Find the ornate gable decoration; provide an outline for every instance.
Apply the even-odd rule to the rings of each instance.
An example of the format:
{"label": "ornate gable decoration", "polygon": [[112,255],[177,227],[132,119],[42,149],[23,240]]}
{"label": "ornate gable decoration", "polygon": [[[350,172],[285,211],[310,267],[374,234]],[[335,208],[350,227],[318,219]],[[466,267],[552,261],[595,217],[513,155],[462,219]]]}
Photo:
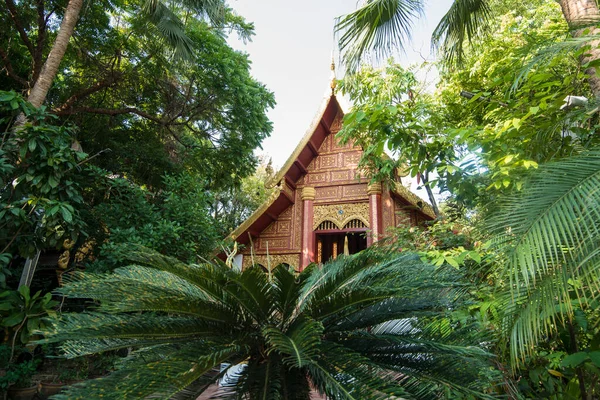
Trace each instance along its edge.
{"label": "ornate gable decoration", "polygon": [[365,226],[369,227],[369,203],[363,203],[340,204],[328,205],[314,205],[314,217],[313,230],[317,228],[323,221],[331,221],[336,225],[339,230],[344,229],[347,223],[356,219],[361,221]]}

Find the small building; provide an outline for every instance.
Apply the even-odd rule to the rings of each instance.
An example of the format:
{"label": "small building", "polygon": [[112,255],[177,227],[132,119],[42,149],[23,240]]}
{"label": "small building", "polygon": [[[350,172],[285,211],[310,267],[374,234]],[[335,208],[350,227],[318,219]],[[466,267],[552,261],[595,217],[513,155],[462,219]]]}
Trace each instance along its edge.
{"label": "small building", "polygon": [[234,263],[245,268],[255,263],[267,268],[285,264],[300,271],[312,262],[322,263],[345,252],[352,254],[364,249],[385,236],[387,229],[401,225],[414,226],[436,218],[430,205],[398,182],[393,188],[377,183],[370,183],[370,179],[359,174],[358,165],[364,150],[350,143],[341,145],[335,137],[341,128],[344,113],[335,95],[331,93],[325,99],[305,135],[287,161],[269,184],[278,188],[271,197],[230,235],[233,239],[244,246]]}

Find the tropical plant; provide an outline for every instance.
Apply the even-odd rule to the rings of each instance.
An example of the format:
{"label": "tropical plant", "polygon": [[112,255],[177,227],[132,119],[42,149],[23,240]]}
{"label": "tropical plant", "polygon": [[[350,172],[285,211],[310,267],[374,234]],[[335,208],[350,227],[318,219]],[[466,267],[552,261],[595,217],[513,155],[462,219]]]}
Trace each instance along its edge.
{"label": "tropical plant", "polygon": [[21,388],[28,388],[32,386],[32,378],[37,369],[37,365],[39,364],[39,360],[33,359],[32,360],[24,361],[20,363],[10,364],[6,370],[5,374],[0,377],[0,389],[5,390],[10,387]]}
{"label": "tropical plant", "polygon": [[[404,49],[404,43],[410,36],[413,20],[423,14],[423,0],[364,0],[356,11],[337,19],[335,30],[339,37],[339,44],[347,69],[352,72],[358,69],[364,57],[371,54],[380,59],[391,54],[391,52]],[[494,13],[492,5],[498,3],[493,0],[454,0],[450,7],[433,32],[432,41],[433,46],[441,49],[442,53],[449,65],[457,65],[462,59],[465,44],[470,43],[487,31],[490,21],[501,14]],[[585,68],[589,84],[595,96],[600,95],[600,78],[597,77],[595,67],[600,57],[597,25],[600,21],[600,11],[596,0],[558,0],[563,17],[569,26],[572,35],[577,38],[587,37],[587,51],[580,59],[580,65]],[[521,3],[517,8],[524,7]]]}
{"label": "tropical plant", "polygon": [[[80,173],[86,157],[85,153],[79,152],[71,147],[75,136],[74,128],[70,126],[60,126],[44,108],[36,109],[15,92],[0,91],[0,121],[2,140],[0,151],[0,165],[5,164],[10,166],[4,169],[0,168],[0,252],[26,257],[31,256],[38,250],[60,247],[66,239],[74,240],[82,231],[85,225],[78,212],[83,203]],[[14,120],[19,113],[26,114],[31,122],[20,128],[18,136],[11,132]],[[0,262],[11,260],[5,256]]]}
{"label": "tropical plant", "polygon": [[[556,332],[565,335],[565,352],[557,357],[562,368],[574,368],[577,373],[570,377],[580,388],[581,399],[586,399],[586,392],[599,391],[594,386],[595,378],[586,378],[586,371],[597,371],[600,364],[597,351],[600,340],[597,309],[600,298],[600,199],[600,150],[595,149],[563,160],[541,166],[524,185],[522,193],[504,201],[497,212],[490,216],[488,226],[496,235],[494,242],[503,257],[503,278],[506,282],[504,296],[502,328],[514,368],[523,365],[528,357],[535,356],[538,343],[554,338]],[[588,368],[584,370],[586,361]]]}
{"label": "tropical plant", "polygon": [[[58,292],[70,298],[90,298],[99,303],[98,310],[75,314],[62,314],[46,332],[44,342],[60,342],[67,358],[130,347],[134,350],[113,375],[74,386],[57,398],[143,398],[150,396],[194,399],[210,385],[240,363],[245,365],[229,395],[266,399],[308,399],[310,387],[335,399],[407,398],[430,399],[443,394],[488,397],[482,391],[490,389],[488,354],[473,341],[473,332],[450,324],[442,316],[457,305],[457,296],[463,292],[454,270],[437,270],[409,254],[387,254],[370,249],[349,257],[342,257],[322,267],[311,265],[297,276],[281,266],[266,274],[259,268],[249,268],[242,272],[232,270],[221,264],[185,265],[174,259],[143,250],[132,253],[135,265],[117,269],[112,275],[79,274]],[[219,366],[230,365],[219,373]]]}
{"label": "tropical plant", "polygon": [[45,325],[44,318],[50,315],[55,315],[54,307],[59,303],[52,299],[52,293],[47,293],[42,296],[40,290],[31,296],[29,286],[21,286],[17,291],[7,291],[0,293],[0,325],[5,328],[9,328],[9,334],[6,340],[9,340],[14,350],[15,344],[27,344],[36,330],[44,329]]}

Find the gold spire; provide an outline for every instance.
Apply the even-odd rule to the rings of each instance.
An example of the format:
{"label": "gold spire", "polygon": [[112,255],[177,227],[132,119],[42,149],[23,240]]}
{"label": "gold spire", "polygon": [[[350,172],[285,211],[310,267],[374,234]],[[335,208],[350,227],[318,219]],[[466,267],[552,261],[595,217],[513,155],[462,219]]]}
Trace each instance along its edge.
{"label": "gold spire", "polygon": [[335,63],[333,54],[332,52],[331,65],[331,75],[330,80],[331,94],[334,95],[334,93],[337,83],[336,75],[335,70]]}

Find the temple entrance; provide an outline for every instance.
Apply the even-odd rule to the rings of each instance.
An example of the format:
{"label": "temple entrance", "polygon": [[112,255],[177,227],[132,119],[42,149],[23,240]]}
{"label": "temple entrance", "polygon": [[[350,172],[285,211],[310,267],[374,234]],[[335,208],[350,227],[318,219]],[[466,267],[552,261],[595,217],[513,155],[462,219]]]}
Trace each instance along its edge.
{"label": "temple entrance", "polygon": [[338,255],[345,253],[346,249],[348,254],[354,254],[367,248],[367,240],[365,231],[353,231],[349,232],[338,232],[316,233],[317,249],[317,263],[324,263],[332,259],[336,259]]}

